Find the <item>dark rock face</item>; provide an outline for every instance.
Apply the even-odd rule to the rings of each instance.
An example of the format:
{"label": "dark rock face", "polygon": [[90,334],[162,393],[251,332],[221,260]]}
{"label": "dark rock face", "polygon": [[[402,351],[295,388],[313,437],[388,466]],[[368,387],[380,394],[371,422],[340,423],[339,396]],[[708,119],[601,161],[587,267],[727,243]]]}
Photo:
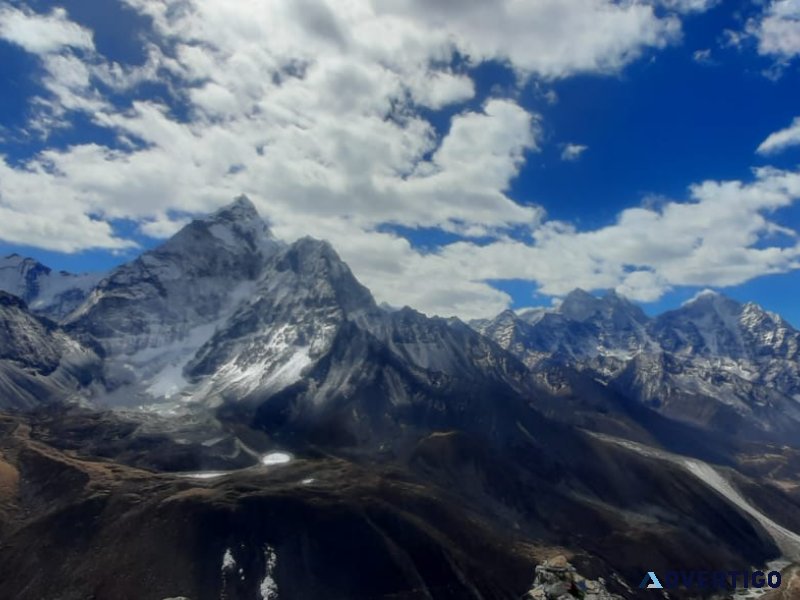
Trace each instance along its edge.
{"label": "dark rock face", "polygon": [[337,459],[298,460],[290,466],[237,472],[214,481],[158,475],[124,466],[71,459],[17,431],[2,439],[2,453],[21,477],[0,549],[0,582],[5,593],[20,600],[56,597],[75,600],[89,597],[131,599],[184,596],[195,599],[242,598],[514,598],[529,580],[530,560],[525,544],[495,532],[473,512],[443,499],[400,472],[389,469],[368,469]]}
{"label": "dark rock face", "polygon": [[[776,552],[762,532],[719,499],[704,493],[700,483],[685,482],[671,470],[654,470],[648,460],[597,441],[570,439],[563,429],[547,437],[531,432],[543,444],[566,440],[543,470],[543,449],[519,446],[519,455],[499,451],[467,434],[438,434],[421,441],[409,462],[392,464],[308,454],[281,466],[256,465],[205,478],[184,474],[155,473],[116,462],[66,454],[44,441],[46,432],[30,418],[0,416],[0,475],[9,483],[0,499],[0,585],[13,599],[154,598],[355,598],[493,598],[511,600],[544,586],[549,595],[558,582],[605,600],[607,587],[621,592],[626,582],[639,581],[642,568],[689,565],[756,564]],[[582,573],[544,571],[535,567],[567,542],[576,553],[572,561]],[[586,443],[599,458],[593,478],[576,470]],[[631,511],[662,516],[657,522],[631,522]],[[584,481],[582,488],[570,482],[576,476]]]}

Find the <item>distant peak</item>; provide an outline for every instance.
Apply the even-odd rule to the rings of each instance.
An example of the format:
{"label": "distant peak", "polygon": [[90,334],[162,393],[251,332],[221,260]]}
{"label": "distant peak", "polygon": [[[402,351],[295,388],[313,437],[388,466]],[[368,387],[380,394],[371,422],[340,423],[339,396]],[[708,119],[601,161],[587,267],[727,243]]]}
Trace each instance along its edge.
{"label": "distant peak", "polygon": [[304,236],[293,243],[290,247],[290,253],[301,259],[301,261],[312,265],[314,260],[320,259],[324,259],[328,262],[337,264],[343,262],[338,254],[328,241],[322,240],[309,236]]}
{"label": "distant peak", "polygon": [[515,313],[518,319],[532,325],[540,321],[547,314],[555,310],[551,307],[533,307],[518,311]]}
{"label": "distant peak", "polygon": [[199,216],[186,225],[156,249],[144,253],[140,258],[148,260],[165,252],[186,257],[197,254],[197,244],[207,243],[239,256],[258,251],[264,257],[272,255],[281,245],[273,235],[267,224],[260,216],[252,202],[246,196],[241,196],[211,214]]}
{"label": "distant peak", "polygon": [[232,202],[219,209],[210,216],[211,220],[227,219],[238,220],[245,220],[260,219],[260,216],[253,202],[246,195],[241,195]]}
{"label": "distant peak", "polygon": [[714,290],[707,288],[697,293],[690,299],[682,303],[682,307],[699,301],[706,300],[710,300],[717,297],[721,296],[721,294]]}
{"label": "distant peak", "polygon": [[583,289],[577,288],[565,296],[559,307],[559,311],[568,318],[581,321],[586,319],[593,315],[599,308],[602,303],[601,300]]}
{"label": "distant peak", "polygon": [[505,309],[494,317],[491,322],[497,325],[501,325],[514,324],[518,322],[519,318],[517,314],[511,309]]}
{"label": "distant peak", "polygon": [[567,299],[577,300],[581,299],[586,300],[597,300],[597,298],[593,295],[587,291],[581,288],[575,288],[565,296],[564,301],[569,300]]}
{"label": "distant peak", "polygon": [[717,291],[710,289],[704,289],[687,301],[682,304],[682,308],[701,307],[717,307],[726,306],[731,308],[743,306],[737,301],[732,299]]}
{"label": "distant peak", "polygon": [[624,296],[612,289],[606,291],[602,297],[598,297],[584,290],[578,288],[569,293],[557,309],[563,316],[576,321],[584,321],[597,317],[601,317],[605,319],[632,319],[636,321],[643,322],[648,319],[640,307]]}

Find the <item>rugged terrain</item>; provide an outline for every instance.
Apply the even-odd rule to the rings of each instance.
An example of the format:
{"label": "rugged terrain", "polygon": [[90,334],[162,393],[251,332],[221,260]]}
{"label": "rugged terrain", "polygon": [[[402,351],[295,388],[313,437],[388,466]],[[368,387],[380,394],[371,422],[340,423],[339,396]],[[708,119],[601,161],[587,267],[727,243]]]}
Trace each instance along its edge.
{"label": "rugged terrain", "polygon": [[[778,316],[751,303],[741,304],[711,290],[701,293],[678,309],[649,319],[638,307],[611,291],[600,299],[579,289],[567,296],[558,308],[534,310],[519,314],[507,311],[493,319],[474,322],[475,327],[535,370],[547,373],[547,365],[570,366],[675,420],[748,439],[794,442],[800,421],[800,333]],[[545,375],[541,380],[551,387]]]}
{"label": "rugged terrain", "polygon": [[[744,569],[777,559],[800,560],[799,333],[777,315],[706,292],[674,312],[652,318],[616,293],[600,298],[576,290],[556,309],[538,310],[471,323],[380,307],[327,242],[308,238],[286,243],[276,240],[246,197],[193,222],[162,245],[106,274],[63,281],[95,283],[70,296],[77,303],[53,302],[52,271],[37,267],[3,271],[0,299],[0,482],[0,588],[18,599],[227,598],[518,598],[537,587],[535,565],[564,553],[585,581],[606,580],[609,592],[632,598],[645,571],[663,569]],[[31,261],[8,257],[7,264],[31,265]]]}

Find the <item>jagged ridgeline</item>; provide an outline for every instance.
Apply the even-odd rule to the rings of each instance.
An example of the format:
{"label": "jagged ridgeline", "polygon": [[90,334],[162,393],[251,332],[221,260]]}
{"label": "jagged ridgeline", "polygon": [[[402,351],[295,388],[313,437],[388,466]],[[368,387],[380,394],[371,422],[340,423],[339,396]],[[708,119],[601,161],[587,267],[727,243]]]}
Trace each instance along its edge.
{"label": "jagged ridgeline", "polygon": [[289,243],[276,239],[249,199],[241,198],[213,214],[195,220],[161,245],[106,274],[73,276],[13,255],[0,264],[0,406],[7,412],[0,422],[0,587],[14,598],[299,598],[548,598],[560,591],[580,597],[636,596],[643,573],[660,569],[724,569],[800,559],[800,453],[797,449],[799,412],[798,332],[775,314],[710,293],[654,319],[620,296],[573,292],[555,309],[504,314],[472,323],[379,306],[327,241],[305,238]]}

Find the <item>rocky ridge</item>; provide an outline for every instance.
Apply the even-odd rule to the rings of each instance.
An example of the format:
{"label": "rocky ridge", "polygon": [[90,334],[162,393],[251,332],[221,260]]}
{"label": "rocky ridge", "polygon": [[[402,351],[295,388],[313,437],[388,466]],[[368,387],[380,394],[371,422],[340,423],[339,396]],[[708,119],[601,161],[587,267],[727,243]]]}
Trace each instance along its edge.
{"label": "rocky ridge", "polygon": [[559,307],[518,314],[506,310],[492,320],[475,321],[472,325],[538,372],[545,372],[549,365],[558,364],[579,370],[671,418],[721,431],[753,437],[787,440],[800,424],[800,395],[797,387],[800,382],[800,333],[784,320],[752,303],[742,304],[714,292],[704,292],[678,309],[650,319],[640,308],[613,292],[599,298],[577,289],[568,295]]}

